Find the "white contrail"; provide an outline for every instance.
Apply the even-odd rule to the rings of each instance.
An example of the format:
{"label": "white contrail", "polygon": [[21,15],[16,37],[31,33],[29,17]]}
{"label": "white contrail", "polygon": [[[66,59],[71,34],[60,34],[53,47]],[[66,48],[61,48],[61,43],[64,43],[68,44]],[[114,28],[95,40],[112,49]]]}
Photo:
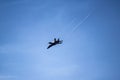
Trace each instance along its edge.
{"label": "white contrail", "polygon": [[80,24],[79,22],[73,29],[72,32],[74,32],[83,22],[84,24],[84,20],[85,22],[91,14],[90,12],[81,22],[80,20]]}
{"label": "white contrail", "polygon": [[[70,33],[66,33],[64,36],[69,38],[74,31],[83,23],[85,22],[83,21],[86,21],[91,14],[90,12],[85,18],[76,25],[74,25],[76,26],[72,25],[74,26],[72,30],[71,29]],[[74,24],[75,19],[75,17],[72,21],[73,24]],[[67,30],[67,32],[68,32],[68,31]]]}

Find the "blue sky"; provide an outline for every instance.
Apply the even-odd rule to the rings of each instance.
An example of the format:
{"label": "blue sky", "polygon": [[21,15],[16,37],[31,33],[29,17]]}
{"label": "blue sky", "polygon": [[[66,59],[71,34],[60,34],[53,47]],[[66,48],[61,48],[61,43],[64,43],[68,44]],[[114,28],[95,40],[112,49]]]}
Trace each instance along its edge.
{"label": "blue sky", "polygon": [[[119,38],[120,32],[120,1],[118,0],[0,0],[0,80],[120,80],[120,68],[119,70],[120,64],[120,36]],[[54,46],[49,49],[46,49],[49,41],[52,41],[55,37],[63,40],[63,44]]]}

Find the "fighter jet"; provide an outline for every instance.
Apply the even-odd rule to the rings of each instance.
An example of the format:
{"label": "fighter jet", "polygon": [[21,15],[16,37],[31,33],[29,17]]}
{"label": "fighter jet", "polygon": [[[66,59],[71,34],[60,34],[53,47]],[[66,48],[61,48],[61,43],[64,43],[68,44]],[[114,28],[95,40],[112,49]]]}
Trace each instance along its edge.
{"label": "fighter jet", "polygon": [[48,49],[53,46],[58,44],[62,44],[63,40],[59,40],[59,37],[56,41],[56,38],[54,38],[54,42],[49,42],[49,46],[46,48]]}

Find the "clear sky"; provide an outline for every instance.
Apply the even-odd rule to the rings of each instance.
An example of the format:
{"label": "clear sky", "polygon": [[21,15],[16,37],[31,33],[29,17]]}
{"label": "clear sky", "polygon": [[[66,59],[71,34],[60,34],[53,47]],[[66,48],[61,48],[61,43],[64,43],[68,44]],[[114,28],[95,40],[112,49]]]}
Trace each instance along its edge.
{"label": "clear sky", "polygon": [[[120,0],[0,0],[0,80],[120,80]],[[63,44],[58,45],[54,46],[47,50],[48,42],[53,40],[53,38],[59,38],[63,40]]]}

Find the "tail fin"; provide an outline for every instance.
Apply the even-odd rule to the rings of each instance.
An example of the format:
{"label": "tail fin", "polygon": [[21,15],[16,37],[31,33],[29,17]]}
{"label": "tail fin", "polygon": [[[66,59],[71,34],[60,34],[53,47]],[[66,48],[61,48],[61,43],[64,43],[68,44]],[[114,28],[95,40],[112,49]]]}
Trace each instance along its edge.
{"label": "tail fin", "polygon": [[54,38],[54,42],[56,42],[56,38]]}

